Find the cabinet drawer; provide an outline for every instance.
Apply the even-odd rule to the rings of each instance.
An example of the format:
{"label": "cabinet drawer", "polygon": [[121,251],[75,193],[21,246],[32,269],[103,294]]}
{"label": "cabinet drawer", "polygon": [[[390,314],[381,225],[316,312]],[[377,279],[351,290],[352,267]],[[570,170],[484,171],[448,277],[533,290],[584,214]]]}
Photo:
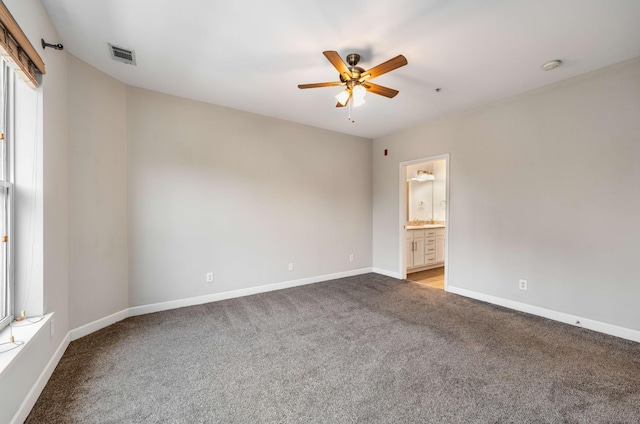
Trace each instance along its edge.
{"label": "cabinet drawer", "polygon": [[435,237],[436,233],[436,230],[434,229],[428,229],[423,231],[425,231],[425,236],[427,237],[431,237],[431,236]]}
{"label": "cabinet drawer", "polygon": [[427,255],[431,255],[431,254],[435,255],[436,253],[436,249],[435,245],[433,246],[425,246],[425,254]]}
{"label": "cabinet drawer", "polygon": [[425,236],[425,230],[407,230],[406,233],[406,240],[418,239],[426,237]]}
{"label": "cabinet drawer", "polygon": [[435,244],[436,240],[436,237],[429,237],[425,238],[425,244]]}
{"label": "cabinet drawer", "polygon": [[436,262],[435,252],[434,254],[428,255],[425,256],[425,263],[428,265],[435,264]]}

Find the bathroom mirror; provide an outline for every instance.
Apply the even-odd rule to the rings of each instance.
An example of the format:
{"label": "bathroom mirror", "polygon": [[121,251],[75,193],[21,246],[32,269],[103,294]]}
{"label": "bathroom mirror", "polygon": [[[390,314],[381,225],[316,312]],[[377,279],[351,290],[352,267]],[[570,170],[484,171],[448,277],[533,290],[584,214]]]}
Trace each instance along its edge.
{"label": "bathroom mirror", "polygon": [[433,219],[433,189],[434,181],[407,181],[408,186],[408,221],[412,221],[416,220],[423,221],[428,221]]}
{"label": "bathroom mirror", "polygon": [[[406,184],[407,196],[407,221],[435,221],[444,223],[446,216],[446,160],[439,160],[412,165],[407,167],[407,180]],[[434,179],[426,179],[420,178],[426,176]]]}

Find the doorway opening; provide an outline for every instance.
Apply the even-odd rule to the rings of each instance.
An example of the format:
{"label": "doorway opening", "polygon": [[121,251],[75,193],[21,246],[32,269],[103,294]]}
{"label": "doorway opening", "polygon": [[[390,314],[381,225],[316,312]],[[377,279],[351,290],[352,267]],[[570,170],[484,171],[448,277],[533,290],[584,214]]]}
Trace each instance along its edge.
{"label": "doorway opening", "polygon": [[447,269],[448,255],[447,242],[449,226],[448,190],[449,172],[449,154],[400,163],[401,200],[400,198],[401,272],[403,278],[420,284],[447,291]]}

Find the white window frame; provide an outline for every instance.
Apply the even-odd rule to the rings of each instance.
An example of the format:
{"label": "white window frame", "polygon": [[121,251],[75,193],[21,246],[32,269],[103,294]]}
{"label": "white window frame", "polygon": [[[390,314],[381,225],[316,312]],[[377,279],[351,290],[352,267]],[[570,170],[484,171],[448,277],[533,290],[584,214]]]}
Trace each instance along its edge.
{"label": "white window frame", "polygon": [[0,80],[2,97],[0,101],[4,102],[2,109],[4,116],[0,116],[4,124],[4,139],[2,143],[2,152],[0,161],[5,162],[0,165],[3,169],[0,173],[0,189],[6,192],[4,217],[5,223],[0,222],[0,229],[5,228],[7,234],[0,234],[0,239],[6,235],[7,242],[0,241],[0,260],[3,264],[0,280],[0,300],[3,304],[0,310],[0,330],[10,324],[14,316],[14,254],[13,249],[14,183],[14,165],[12,143],[12,130],[14,103],[13,93],[14,74],[5,62],[0,61]]}

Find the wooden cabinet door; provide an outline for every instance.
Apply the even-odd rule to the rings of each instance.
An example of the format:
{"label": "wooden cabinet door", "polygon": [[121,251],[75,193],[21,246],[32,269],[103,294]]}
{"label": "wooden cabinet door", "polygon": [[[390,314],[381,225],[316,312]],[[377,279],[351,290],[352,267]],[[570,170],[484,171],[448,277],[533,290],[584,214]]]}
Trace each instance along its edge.
{"label": "wooden cabinet door", "polygon": [[406,245],[405,256],[405,260],[407,269],[413,268],[414,266],[413,261],[414,251],[413,244],[413,240],[412,238],[410,239],[406,239],[405,243]]}
{"label": "wooden cabinet door", "polygon": [[443,263],[445,259],[445,237],[444,235],[440,236],[440,235],[436,237],[436,263]]}
{"label": "wooden cabinet door", "polygon": [[413,263],[414,267],[423,266],[425,265],[425,241],[424,237],[420,237],[413,240],[415,248],[413,259]]}

